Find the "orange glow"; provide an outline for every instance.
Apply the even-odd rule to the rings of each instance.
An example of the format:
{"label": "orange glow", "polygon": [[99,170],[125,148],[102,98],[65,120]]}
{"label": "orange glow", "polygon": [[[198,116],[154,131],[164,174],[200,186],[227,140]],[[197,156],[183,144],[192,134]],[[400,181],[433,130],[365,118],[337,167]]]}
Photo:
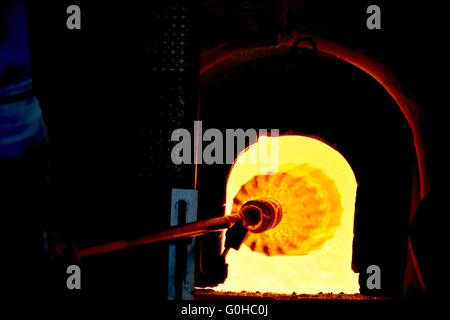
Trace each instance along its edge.
{"label": "orange glow", "polygon": [[[243,290],[280,293],[305,293],[312,294],[321,292],[348,293],[359,293],[358,275],[351,270],[354,212],[357,184],[351,167],[339,152],[319,140],[302,136],[282,136],[280,137],[262,137],[239,155],[228,177],[226,201],[226,214],[237,212],[245,202],[263,197],[270,197],[282,204],[283,218],[277,227],[264,233],[248,235],[239,251],[231,250],[226,258],[229,265],[228,277],[225,283],[216,289],[239,292]],[[277,157],[258,165],[254,160],[263,149],[267,151],[267,146],[276,150]]]}

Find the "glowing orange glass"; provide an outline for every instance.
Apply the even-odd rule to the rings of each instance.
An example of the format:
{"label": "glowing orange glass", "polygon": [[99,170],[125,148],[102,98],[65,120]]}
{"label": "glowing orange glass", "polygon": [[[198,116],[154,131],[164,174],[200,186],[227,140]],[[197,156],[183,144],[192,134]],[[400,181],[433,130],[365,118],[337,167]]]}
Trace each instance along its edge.
{"label": "glowing orange glass", "polygon": [[303,136],[282,136],[280,137],[260,137],[258,141],[240,154],[232,168],[227,182],[226,213],[237,212],[245,202],[263,197],[275,199],[281,204],[283,212],[282,220],[276,228],[263,233],[249,233],[239,251],[232,250],[228,255],[229,273],[226,282],[216,289],[239,292],[243,290],[280,293],[305,293],[334,292],[355,293],[359,292],[358,277],[351,269],[354,212],[357,184],[351,167],[340,153],[326,144],[316,139]]}

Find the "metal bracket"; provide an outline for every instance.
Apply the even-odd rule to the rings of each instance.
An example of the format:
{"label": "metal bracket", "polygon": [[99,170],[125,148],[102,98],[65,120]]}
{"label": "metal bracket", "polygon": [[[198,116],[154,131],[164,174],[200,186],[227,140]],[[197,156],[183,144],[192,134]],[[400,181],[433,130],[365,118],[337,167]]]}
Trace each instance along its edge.
{"label": "metal bracket", "polygon": [[292,45],[292,52],[304,52],[306,48],[300,45],[303,43],[308,43],[310,46],[312,51],[312,55],[316,57],[318,56],[318,52],[317,45],[313,38],[312,37],[304,36],[295,40],[293,44]]}
{"label": "metal bracket", "polygon": [[[168,278],[168,300],[193,300],[193,294],[195,271],[195,238],[178,241],[178,243],[169,245]],[[171,210],[170,225],[171,227],[193,222],[197,221],[198,198],[198,194],[196,190],[184,189],[172,189],[171,202]]]}

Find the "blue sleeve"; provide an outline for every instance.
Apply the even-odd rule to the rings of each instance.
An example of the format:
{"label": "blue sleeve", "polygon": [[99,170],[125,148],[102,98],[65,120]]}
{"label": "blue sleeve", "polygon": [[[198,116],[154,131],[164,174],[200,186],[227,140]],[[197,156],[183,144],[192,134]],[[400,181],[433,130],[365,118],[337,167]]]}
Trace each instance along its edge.
{"label": "blue sleeve", "polygon": [[17,158],[35,145],[44,143],[46,139],[46,132],[39,103],[32,93],[32,86],[29,39],[27,21],[23,2],[19,0],[0,0],[0,55],[0,158]]}

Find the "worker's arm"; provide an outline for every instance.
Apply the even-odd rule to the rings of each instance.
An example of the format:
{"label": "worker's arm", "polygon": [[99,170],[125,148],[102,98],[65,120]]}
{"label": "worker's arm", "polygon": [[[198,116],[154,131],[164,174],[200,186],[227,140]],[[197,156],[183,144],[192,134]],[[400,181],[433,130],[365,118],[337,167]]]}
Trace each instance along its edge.
{"label": "worker's arm", "polygon": [[30,50],[27,21],[23,2],[18,0],[2,0],[0,6],[0,158],[18,158],[32,148],[45,142],[46,132],[39,103],[33,94],[32,87]]}

